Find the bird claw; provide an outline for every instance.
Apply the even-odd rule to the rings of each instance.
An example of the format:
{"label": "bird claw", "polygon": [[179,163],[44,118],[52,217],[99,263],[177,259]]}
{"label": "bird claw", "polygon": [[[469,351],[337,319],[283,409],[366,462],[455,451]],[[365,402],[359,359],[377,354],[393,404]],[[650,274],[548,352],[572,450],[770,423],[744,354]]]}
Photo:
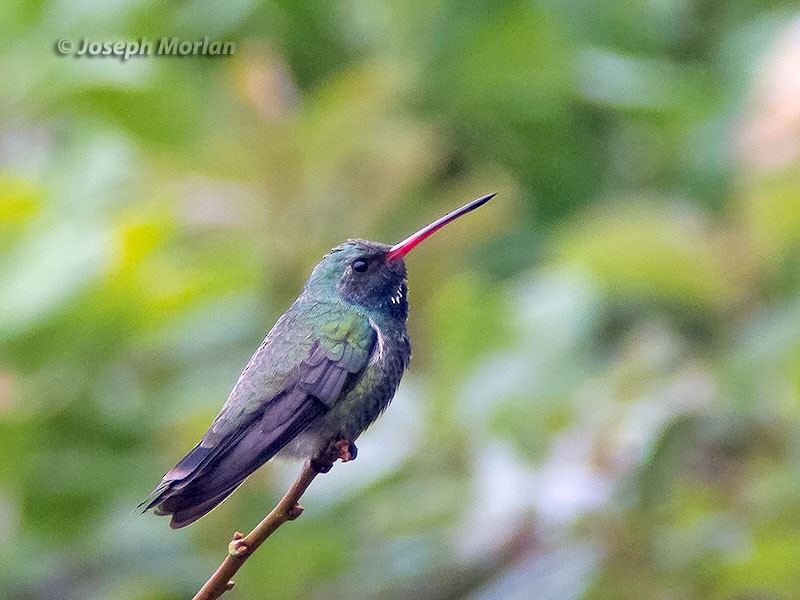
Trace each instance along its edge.
{"label": "bird claw", "polygon": [[310,459],[310,465],[313,470],[318,474],[322,474],[326,473],[330,471],[333,465],[333,460],[328,460],[327,457],[318,457]]}
{"label": "bird claw", "polygon": [[358,451],[356,445],[348,440],[344,439],[340,439],[333,444],[337,451],[337,458],[343,462],[348,462],[356,459]]}
{"label": "bird claw", "polygon": [[317,457],[310,460],[311,466],[317,473],[328,473],[336,460],[340,460],[345,463],[354,460],[357,456],[358,451],[356,446],[352,441],[341,438],[331,442],[327,448]]}

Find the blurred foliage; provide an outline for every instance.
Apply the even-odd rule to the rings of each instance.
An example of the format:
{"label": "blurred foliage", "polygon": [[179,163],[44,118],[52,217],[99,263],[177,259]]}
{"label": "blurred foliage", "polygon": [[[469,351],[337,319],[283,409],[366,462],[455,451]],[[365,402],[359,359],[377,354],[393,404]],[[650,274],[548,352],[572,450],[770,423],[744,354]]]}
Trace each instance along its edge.
{"label": "blurred foliage", "polygon": [[[166,600],[190,597],[218,563],[233,530],[251,528],[279,497],[299,465],[275,464],[261,470],[223,506],[188,530],[170,531],[163,520],[130,511],[206,429],[246,360],[325,250],[350,236],[392,241],[476,195],[498,191],[494,203],[435,237],[409,257],[413,364],[390,411],[361,439],[359,459],[314,482],[303,518],[280,531],[245,567],[230,598],[391,599],[791,599],[800,588],[800,181],[800,14],[791,0],[712,2],[333,2],[105,3],[91,1],[0,4],[0,598]],[[57,39],[111,41],[172,36],[236,41],[233,57],[74,58],[54,53]]]}

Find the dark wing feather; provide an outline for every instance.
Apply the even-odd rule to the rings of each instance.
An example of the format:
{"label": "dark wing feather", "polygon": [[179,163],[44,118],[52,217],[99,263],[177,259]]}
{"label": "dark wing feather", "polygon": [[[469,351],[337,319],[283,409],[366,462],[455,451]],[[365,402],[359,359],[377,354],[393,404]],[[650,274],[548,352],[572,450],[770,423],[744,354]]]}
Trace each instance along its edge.
{"label": "dark wing feather", "polygon": [[[337,329],[333,339],[322,334],[310,346],[307,357],[287,377],[283,388],[271,397],[263,397],[258,402],[245,404],[237,399],[238,382],[230,399],[197,446],[166,474],[159,485],[140,505],[146,510],[155,509],[157,514],[172,515],[171,527],[176,528],[188,525],[214,508],[239,486],[247,476],[272,457],[328,409],[338,398],[348,378],[360,376],[374,344],[374,333],[363,318],[351,319],[350,330]],[[269,336],[245,369],[245,374],[251,369],[270,340]],[[350,336],[348,330],[366,334],[367,338]]]}
{"label": "dark wing feather", "polygon": [[302,370],[297,386],[311,396],[315,397],[328,407],[337,399],[345,380],[350,373],[347,367],[343,365],[341,360],[332,360],[327,349],[317,341],[314,346],[311,354],[306,362],[306,368]]}
{"label": "dark wing feather", "polygon": [[[180,528],[200,518],[219,504],[243,482],[249,475],[270,458],[301,432],[314,419],[328,410],[322,403],[296,388],[291,392],[286,394],[269,404],[260,419],[252,424],[231,450],[218,456],[208,468],[180,482],[172,488],[170,494],[158,501],[156,510],[158,514],[172,514],[171,528]],[[286,419],[286,412],[294,409],[290,417]]]}

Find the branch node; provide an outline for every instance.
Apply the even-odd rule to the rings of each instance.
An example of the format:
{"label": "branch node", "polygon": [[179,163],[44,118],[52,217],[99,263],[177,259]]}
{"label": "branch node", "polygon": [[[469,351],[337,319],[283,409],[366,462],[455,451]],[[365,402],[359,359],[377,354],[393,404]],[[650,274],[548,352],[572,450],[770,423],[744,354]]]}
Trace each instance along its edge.
{"label": "branch node", "polygon": [[295,520],[303,513],[304,509],[298,502],[287,512],[287,520]]}
{"label": "branch node", "polygon": [[229,544],[228,547],[228,551],[229,555],[239,558],[243,558],[247,554],[249,553],[249,548],[248,544],[244,540],[240,533],[238,539],[235,535],[234,538]]}
{"label": "branch node", "polygon": [[[217,600],[226,591],[232,588],[234,583],[231,579],[250,556],[273,532],[285,522],[299,517],[303,510],[298,502],[315,477],[321,472],[328,472],[335,458],[326,458],[319,461],[308,459],[297,479],[276,507],[246,536],[237,531],[228,546],[228,556],[193,598],[193,600]],[[318,470],[315,465],[317,461],[322,468]],[[283,507],[288,506],[293,507],[287,510]]]}
{"label": "branch node", "polygon": [[229,580],[225,585],[223,592],[226,591],[230,591],[235,586],[235,582],[233,580]]}

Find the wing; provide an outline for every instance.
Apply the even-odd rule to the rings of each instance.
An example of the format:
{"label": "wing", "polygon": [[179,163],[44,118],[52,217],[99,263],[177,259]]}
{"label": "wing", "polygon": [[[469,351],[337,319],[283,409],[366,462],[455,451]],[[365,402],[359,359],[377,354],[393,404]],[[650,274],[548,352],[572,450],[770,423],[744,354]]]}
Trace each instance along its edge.
{"label": "wing", "polygon": [[[287,313],[281,318],[247,365],[223,408],[197,446],[166,474],[160,484],[142,504],[146,511],[155,507],[157,514],[173,514],[171,527],[182,527],[201,517],[225,499],[248,475],[273,456],[337,401],[348,379],[360,377],[375,346],[375,332],[364,317],[336,305],[327,306],[315,304],[313,319],[301,312]],[[294,367],[286,359],[299,351],[304,358]]]}

